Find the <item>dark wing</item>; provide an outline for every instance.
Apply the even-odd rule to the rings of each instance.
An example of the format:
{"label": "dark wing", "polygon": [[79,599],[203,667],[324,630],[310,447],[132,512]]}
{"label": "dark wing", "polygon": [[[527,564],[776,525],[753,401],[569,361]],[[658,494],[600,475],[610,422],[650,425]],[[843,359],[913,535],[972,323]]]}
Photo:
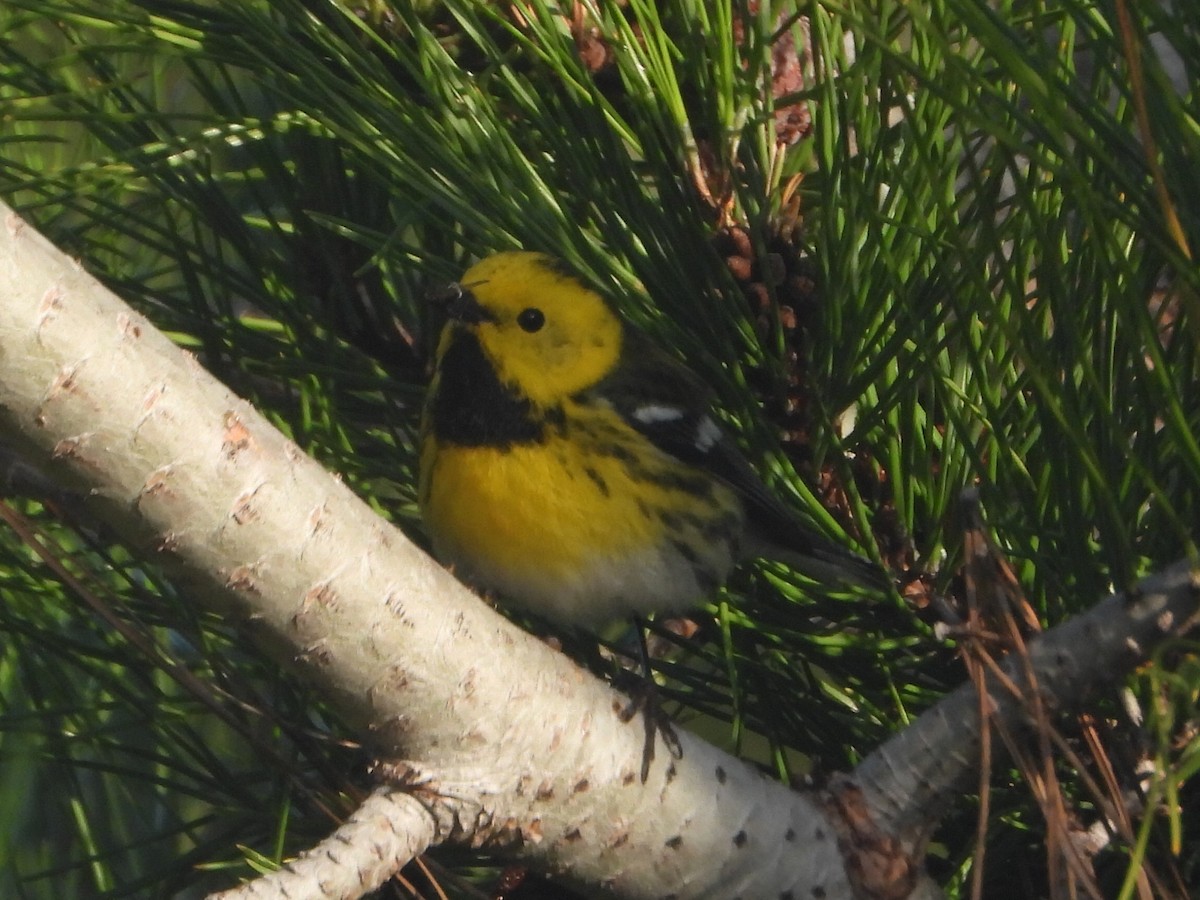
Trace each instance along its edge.
{"label": "dark wing", "polygon": [[751,555],[761,555],[797,563],[799,568],[824,579],[847,579],[871,586],[887,583],[877,566],[829,541],[805,525],[767,488],[731,438],[721,429],[712,413],[712,392],[699,377],[634,330],[627,328],[619,366],[587,393],[606,400],[629,425],[649,439],[660,450],[722,479],[740,495],[746,513],[747,529],[744,549]]}
{"label": "dark wing", "polygon": [[587,392],[611,405],[629,425],[644,435],[661,450],[683,461],[701,468],[710,469],[711,450],[724,437],[711,415],[712,393],[700,378],[638,333],[627,328],[623,339],[620,363],[608,375]]}

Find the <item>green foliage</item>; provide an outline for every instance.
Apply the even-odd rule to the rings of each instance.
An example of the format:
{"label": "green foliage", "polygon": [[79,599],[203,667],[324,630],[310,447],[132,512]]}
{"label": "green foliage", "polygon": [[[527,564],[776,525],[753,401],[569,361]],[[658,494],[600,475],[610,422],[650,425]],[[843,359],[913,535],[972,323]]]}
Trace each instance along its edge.
{"label": "green foliage", "polygon": [[[439,4],[122,0],[11,0],[0,14],[0,192],[316,456],[420,540],[414,509],[414,440],[431,328],[420,295],[489,250],[523,245],[564,256],[710,380],[745,445],[779,489],[825,529],[867,537],[906,537],[939,590],[952,590],[962,542],[953,514],[959,491],[972,483],[1035,608],[1051,623],[1193,548],[1200,476],[1196,238],[1200,17],[1190,4],[1143,4],[1123,27],[1117,3],[968,1],[828,3],[808,8],[817,73],[797,97],[772,97],[772,45],[780,30],[797,29],[787,3],[600,1],[582,6],[611,59],[595,72],[580,51],[587,33],[546,0],[519,8],[462,0]],[[77,581],[31,558],[28,541],[3,534],[0,673],[1,869],[29,896],[163,896],[189,882],[195,862],[239,861],[237,842],[273,860],[304,846],[360,786],[354,748],[340,748],[336,716],[194,612],[152,568],[29,507]],[[663,662],[668,691],[692,726],[787,775],[807,765],[846,768],[962,678],[951,653],[898,598],[835,597],[783,570],[747,567],[714,606],[718,623]],[[786,452],[762,410],[788,388],[781,328],[759,326],[710,239],[727,220],[744,225],[761,259],[795,180],[821,304],[803,347],[818,428],[804,458]],[[1170,743],[1194,721],[1192,665],[1145,689],[1178,716],[1157,719],[1164,797],[1195,770],[1196,742]],[[775,143],[775,105],[799,99],[814,105],[814,136],[792,147]],[[1176,816],[1166,839],[1148,816],[1142,854],[1162,845],[1194,858],[1199,837]],[[831,516],[807,478],[825,467],[840,477],[853,520]],[[951,867],[970,854],[969,827],[945,839]],[[1041,826],[1016,795],[1006,811],[1025,830]],[[1028,869],[1031,842],[996,843]],[[1175,53],[1184,76],[1177,90],[1163,64]],[[854,426],[841,434],[829,424],[850,407]]]}

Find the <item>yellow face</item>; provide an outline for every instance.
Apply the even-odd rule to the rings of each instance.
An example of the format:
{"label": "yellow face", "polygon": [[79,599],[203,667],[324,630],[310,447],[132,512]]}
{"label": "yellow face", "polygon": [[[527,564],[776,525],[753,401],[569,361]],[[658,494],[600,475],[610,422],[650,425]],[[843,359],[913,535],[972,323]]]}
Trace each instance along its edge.
{"label": "yellow face", "polygon": [[621,351],[622,331],[621,321],[601,297],[560,267],[553,258],[532,252],[506,252],[490,256],[470,268],[459,282],[464,292],[477,303],[481,314],[450,320],[442,336],[439,357],[446,351],[457,329],[473,330],[501,382],[516,386],[523,395],[538,406],[549,407],[596,383],[615,363]]}

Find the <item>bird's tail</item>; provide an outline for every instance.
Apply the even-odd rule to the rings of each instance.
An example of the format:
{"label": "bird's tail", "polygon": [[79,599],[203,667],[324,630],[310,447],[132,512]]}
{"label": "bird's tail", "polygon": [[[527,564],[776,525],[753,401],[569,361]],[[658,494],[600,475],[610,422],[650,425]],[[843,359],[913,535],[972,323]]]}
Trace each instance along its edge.
{"label": "bird's tail", "polygon": [[743,549],[746,556],[767,558],[784,564],[820,582],[831,585],[851,585],[874,591],[889,592],[895,583],[881,565],[831,542],[820,541],[806,535],[802,542],[790,541],[786,544],[755,536],[751,536]]}

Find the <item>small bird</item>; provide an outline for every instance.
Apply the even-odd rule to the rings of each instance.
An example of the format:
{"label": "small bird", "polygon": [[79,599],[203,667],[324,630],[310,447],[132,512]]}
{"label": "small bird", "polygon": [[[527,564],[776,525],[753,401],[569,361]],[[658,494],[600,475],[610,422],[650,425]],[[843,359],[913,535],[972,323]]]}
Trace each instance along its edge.
{"label": "small bird", "polygon": [[436,555],[464,580],[557,624],[593,629],[621,617],[693,609],[715,593],[739,559],[761,556],[779,559],[815,578],[883,587],[887,583],[882,569],[811,531],[765,485],[713,416],[710,390],[700,378],[620,318],[614,307],[556,258],[534,252],[504,252],[482,259],[439,296],[449,317],[440,337],[422,424],[419,503]]}

